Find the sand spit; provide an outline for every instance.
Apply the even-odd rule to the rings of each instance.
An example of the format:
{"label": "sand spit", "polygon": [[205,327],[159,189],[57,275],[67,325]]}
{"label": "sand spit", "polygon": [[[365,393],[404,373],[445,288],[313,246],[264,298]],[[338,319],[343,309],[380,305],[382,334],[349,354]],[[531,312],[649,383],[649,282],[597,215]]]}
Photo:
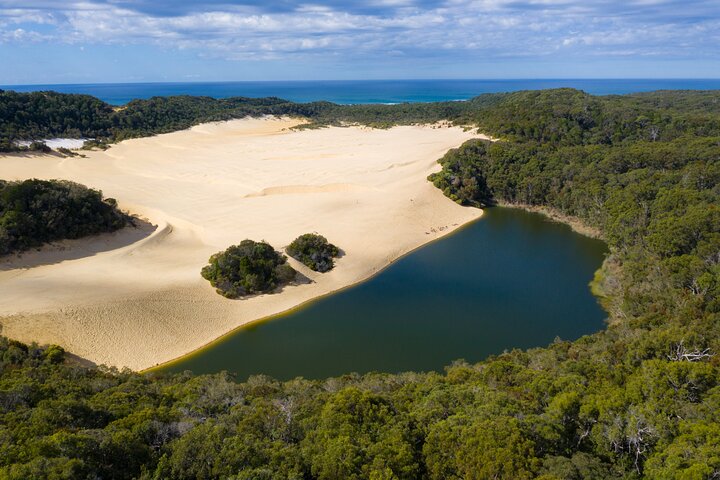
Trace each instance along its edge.
{"label": "sand spit", "polygon": [[[59,158],[55,156],[0,156],[0,179],[53,178],[73,180],[101,190],[118,201],[121,207],[153,224],[108,235],[75,241],[15,257],[0,259],[0,323],[3,335],[27,342],[56,343],[95,363],[142,370],[189,353],[243,324],[290,309],[311,299],[364,280],[410,250],[439,237],[480,216],[481,210],[457,206],[425,180],[428,174],[440,168],[435,161],[448,150],[475,136],[458,128],[406,127],[378,130],[354,127],[296,131],[289,129],[300,121],[284,118],[262,118],[201,125],[185,131],[123,142],[104,152],[89,152],[86,158]],[[198,273],[210,255],[244,239],[266,240],[280,250],[305,232],[319,232],[346,252],[333,271],[325,274],[313,273],[290,258],[290,262],[313,281],[308,284],[286,287],[282,293],[232,301],[219,296]]]}

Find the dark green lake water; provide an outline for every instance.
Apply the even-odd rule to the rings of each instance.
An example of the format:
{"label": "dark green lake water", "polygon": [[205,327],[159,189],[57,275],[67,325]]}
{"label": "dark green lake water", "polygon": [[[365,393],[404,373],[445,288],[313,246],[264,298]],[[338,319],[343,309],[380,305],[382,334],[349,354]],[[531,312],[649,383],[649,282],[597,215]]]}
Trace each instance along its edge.
{"label": "dark green lake water", "polygon": [[367,282],[317,301],[300,310],[243,328],[203,350],[166,367],[162,371],[174,372],[188,370],[199,374],[228,370],[242,380],[253,374],[266,374],[282,380],[296,377],[321,378],[351,372],[381,371],[386,372],[440,370],[454,360],[478,361],[507,349],[545,346],[557,336],[563,339],[575,339],[603,328],[605,315],[587,286],[606,253],[605,243],[573,233],[567,226],[549,221],[543,216],[516,209],[488,208],[482,219],[441,240],[430,244],[401,259]]}

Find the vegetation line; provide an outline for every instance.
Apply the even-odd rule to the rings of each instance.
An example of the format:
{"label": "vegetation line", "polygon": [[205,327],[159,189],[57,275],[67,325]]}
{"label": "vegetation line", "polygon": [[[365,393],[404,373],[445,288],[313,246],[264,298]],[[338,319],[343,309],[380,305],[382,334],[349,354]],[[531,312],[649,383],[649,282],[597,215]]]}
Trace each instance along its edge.
{"label": "vegetation line", "polygon": [[544,206],[504,202],[500,201],[497,205],[509,208],[517,208],[534,213],[538,213],[546,217],[550,220],[564,224],[568,226],[575,232],[588,237],[603,240],[602,232],[598,228],[590,226],[580,218],[567,215],[556,209]]}
{"label": "vegetation line", "polygon": [[393,260],[377,270],[367,277],[355,283],[338,288],[316,297],[310,299],[286,310],[278,313],[257,319],[239,326],[232,330],[186,354],[179,357],[146,369],[139,373],[147,373],[160,372],[165,368],[201,353],[228,339],[244,328],[290,315],[308,307],[314,303],[328,297],[356,287],[373,279],[394,264],[422,248],[458,232],[464,228],[477,221],[481,220],[481,216],[464,224],[444,230],[440,235],[430,241],[408,251]]}

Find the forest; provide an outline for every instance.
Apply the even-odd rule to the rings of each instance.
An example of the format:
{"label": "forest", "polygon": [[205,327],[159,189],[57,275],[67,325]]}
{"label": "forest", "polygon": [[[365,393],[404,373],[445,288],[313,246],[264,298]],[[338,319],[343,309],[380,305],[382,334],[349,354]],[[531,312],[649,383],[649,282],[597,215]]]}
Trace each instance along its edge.
{"label": "forest", "polygon": [[600,98],[570,89],[481,96],[443,109],[442,104],[344,107],[320,104],[305,116],[322,124],[353,121],[391,125],[441,117],[499,138],[498,142],[470,141],[439,159],[443,169],[430,180],[450,198],[469,207],[502,204],[544,206],[599,228],[611,251],[591,285],[608,313],[607,329],[574,341],[557,340],[547,347],[507,352],[472,365],[459,360],[442,372],[348,375],[321,380],[276,381],[263,375],[239,380],[226,373],[199,376],[141,373],[78,365],[58,346],[26,345],[0,337],[0,478],[395,479],[711,479],[720,476],[720,92],[659,92]]}
{"label": "forest", "polygon": [[0,180],[0,255],[23,251],[53,241],[68,239],[75,239],[90,235],[118,230],[126,225],[129,220],[128,216],[119,210],[113,198],[103,199],[102,192],[68,181],[46,181],[33,179],[19,182],[7,182]]}
{"label": "forest", "polygon": [[[277,98],[258,98],[236,97],[221,99],[187,96],[154,97],[146,100],[134,100],[121,107],[113,107],[91,96],[74,94],[61,94],[53,91],[25,93],[0,90],[0,151],[15,151],[27,149],[16,144],[20,141],[38,141],[55,137],[92,139],[91,145],[100,146],[126,139],[166,133],[188,128],[201,123],[234,119],[250,116],[283,115],[306,118],[311,122],[302,128],[311,128],[348,123],[360,123],[380,128],[386,128],[395,124],[425,123],[460,117],[462,113],[489,102],[495,101],[496,97],[480,97],[470,102],[445,102],[424,104],[380,105],[339,105],[328,102],[296,103]],[[33,149],[42,150],[37,143]]]}
{"label": "forest", "polygon": [[16,145],[17,141],[41,140],[55,137],[92,139],[99,144],[115,142],[125,139],[165,133],[188,128],[199,123],[270,114],[285,115],[304,115],[312,113],[312,105],[305,106],[274,98],[255,99],[240,97],[218,100],[208,97],[177,96],[173,97],[156,97],[146,100],[134,100],[121,107],[113,107],[91,96],[74,94],[61,94],[53,91],[25,93],[0,90],[0,151],[13,151],[22,149]]}

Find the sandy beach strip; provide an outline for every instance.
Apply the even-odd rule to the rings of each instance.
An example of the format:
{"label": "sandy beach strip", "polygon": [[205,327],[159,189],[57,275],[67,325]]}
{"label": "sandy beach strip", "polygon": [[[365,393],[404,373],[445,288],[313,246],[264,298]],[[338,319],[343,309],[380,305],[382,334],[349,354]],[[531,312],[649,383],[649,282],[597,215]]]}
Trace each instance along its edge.
{"label": "sandy beach strip", "polygon": [[[425,179],[440,166],[435,162],[447,151],[478,135],[456,127],[405,126],[382,130],[354,127],[291,131],[300,120],[267,117],[201,125],[185,131],[122,142],[103,152],[87,152],[87,158],[61,158],[49,155],[0,155],[0,178],[7,180],[34,178],[72,180],[103,191],[106,196],[116,198],[121,208],[148,220],[135,229],[60,244],[14,257],[0,258],[0,334],[22,341],[57,344],[94,363],[140,370],[183,356],[244,324],[291,309],[310,300],[367,279],[404,254],[481,216],[481,210],[456,205]],[[313,282],[284,288],[283,292],[231,301],[222,297],[198,274],[210,255],[244,239],[265,240],[282,251],[298,234],[318,232],[345,251],[333,271],[323,274],[313,272],[291,259],[290,263]]]}

